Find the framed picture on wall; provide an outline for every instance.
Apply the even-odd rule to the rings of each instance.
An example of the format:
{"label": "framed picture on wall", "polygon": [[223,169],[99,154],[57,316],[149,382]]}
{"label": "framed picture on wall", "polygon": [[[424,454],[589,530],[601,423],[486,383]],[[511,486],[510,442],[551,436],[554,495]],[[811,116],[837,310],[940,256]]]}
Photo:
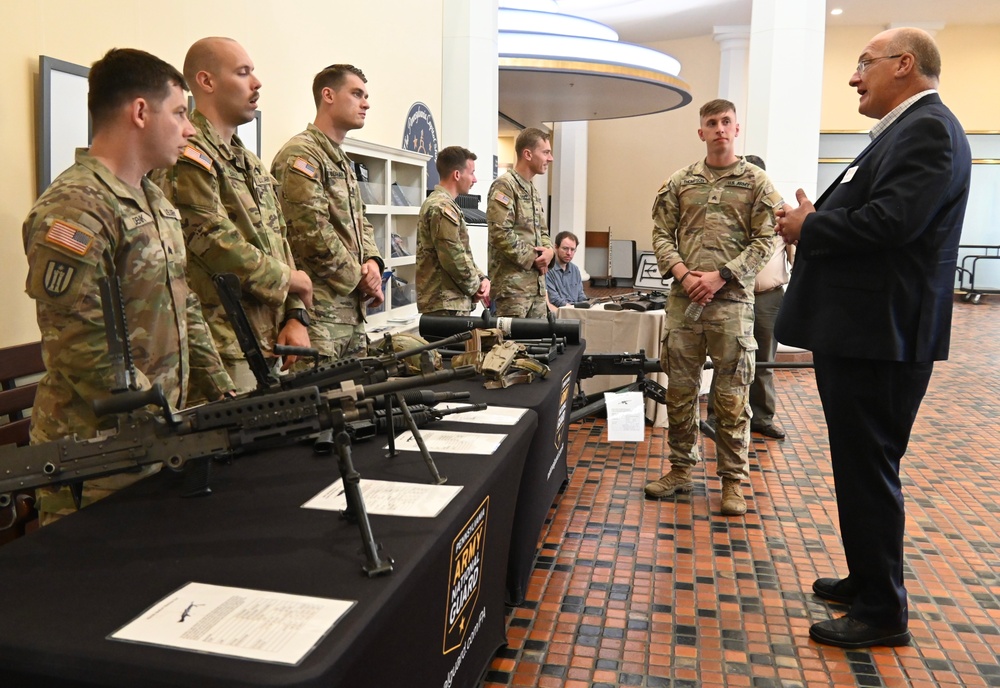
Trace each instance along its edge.
{"label": "framed picture on wall", "polygon": [[37,195],[41,194],[55,177],[74,163],[76,148],[89,146],[92,138],[92,126],[87,105],[89,68],[43,55],[39,59],[39,81],[37,115]]}

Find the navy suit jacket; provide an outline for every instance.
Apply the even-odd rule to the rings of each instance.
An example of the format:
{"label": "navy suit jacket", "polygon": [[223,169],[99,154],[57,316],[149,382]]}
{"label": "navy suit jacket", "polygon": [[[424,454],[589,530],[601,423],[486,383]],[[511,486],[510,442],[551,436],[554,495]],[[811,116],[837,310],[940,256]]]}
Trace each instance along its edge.
{"label": "navy suit jacket", "polygon": [[833,356],[893,361],[924,362],[947,359],[950,339],[954,279],[958,247],[970,187],[971,157],[968,141],[961,124],[936,94],[928,94],[912,105],[856,158],[815,204],[817,212],[808,215],[804,221],[792,275],[774,330],[781,343]]}

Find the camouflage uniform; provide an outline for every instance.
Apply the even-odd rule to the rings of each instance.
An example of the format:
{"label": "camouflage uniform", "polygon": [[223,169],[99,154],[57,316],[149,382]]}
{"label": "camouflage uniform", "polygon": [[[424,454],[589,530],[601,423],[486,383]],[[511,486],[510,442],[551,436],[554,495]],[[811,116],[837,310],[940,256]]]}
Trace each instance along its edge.
{"label": "camouflage uniform", "polygon": [[472,298],[479,290],[484,274],[474,263],[470,246],[468,231],[462,212],[450,193],[438,185],[424,202],[420,210],[417,232],[417,251],[416,264],[418,309],[421,313],[430,314],[469,315],[473,307]]}
{"label": "camouflage uniform", "polygon": [[[153,183],[143,178],[141,192],[124,183],[82,148],[76,152],[76,164],[61,174],[35,203],[22,228],[29,268],[25,291],[35,302],[46,371],[38,386],[31,418],[31,442],[40,443],[75,434],[84,439],[115,426],[113,418],[96,418],[90,402],[108,396],[114,383],[98,281],[103,276],[117,276],[121,283],[125,313],[137,375],[144,389],[159,382],[172,406],[179,408],[186,406],[189,385],[213,400],[233,387],[213,344],[197,298],[185,280],[186,255],[179,215]],[[148,469],[140,474],[123,474],[87,481],[84,492],[85,503],[90,503],[148,474]],[[68,488],[39,490],[38,509],[44,516],[73,510]]]}
{"label": "camouflage uniform", "polygon": [[690,300],[677,279],[672,284],[667,312],[667,333],[661,348],[661,364],[668,377],[668,406],[670,462],[679,467],[697,464],[698,398],[702,370],[707,352],[713,362],[717,382],[714,406],[717,417],[717,473],[724,478],[748,479],[749,408],[748,395],[754,372],[756,343],[753,336],[754,278],[769,258],[775,223],[774,210],[783,203],[764,171],[741,160],[725,172],[714,172],[701,161],[677,172],[659,189],[652,213],[654,222],[653,243],[661,274],[668,275],[673,265],[682,262],[691,270],[714,271],[728,265],[734,276],[705,307],[700,319],[694,322],[684,316]]}
{"label": "camouflage uniform", "polygon": [[489,274],[498,316],[525,317],[547,317],[545,277],[534,266],[535,246],[552,247],[545,221],[544,206],[535,186],[512,169],[497,178],[493,183],[489,192],[487,211],[489,230]]}
{"label": "camouflage uniform", "polygon": [[384,270],[384,263],[375,242],[373,228],[365,216],[365,208],[351,161],[341,147],[311,123],[306,130],[289,140],[275,157],[271,170],[280,183],[279,199],[290,229],[289,240],[294,256],[313,281],[314,303],[309,331],[312,344],[326,361],[364,354],[367,349],[367,337],[365,333],[365,295],[356,287],[361,279],[361,266],[371,258]]}
{"label": "camouflage uniform", "polygon": [[191,117],[196,133],[174,167],[155,171],[152,177],[181,212],[184,235],[191,258],[188,270],[188,281],[201,300],[204,313],[220,355],[240,385],[240,392],[252,391],[256,384],[236,372],[247,367],[243,353],[212,280],[214,273],[234,273],[242,285],[241,302],[262,350],[271,356],[279,334],[285,310],[304,308],[298,296],[289,292],[291,273],[296,267],[285,236],[285,227],[271,177],[260,160],[245,148],[237,136],[228,144],[203,114],[196,110]]}

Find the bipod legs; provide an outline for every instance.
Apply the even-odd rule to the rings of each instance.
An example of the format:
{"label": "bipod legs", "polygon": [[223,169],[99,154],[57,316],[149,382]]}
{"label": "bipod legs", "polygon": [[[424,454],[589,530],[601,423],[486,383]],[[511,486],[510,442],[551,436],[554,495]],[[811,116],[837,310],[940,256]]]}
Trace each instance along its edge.
{"label": "bipod legs", "polygon": [[347,519],[357,521],[361,535],[363,551],[366,558],[366,564],[362,566],[363,571],[371,578],[381,575],[386,575],[392,571],[393,561],[390,557],[380,558],[379,554],[380,546],[375,542],[360,486],[361,475],[354,469],[349,435],[344,431],[338,431],[334,438],[347,506],[344,514]]}
{"label": "bipod legs", "polygon": [[[407,425],[411,433],[430,472],[434,484],[440,485],[447,482],[447,478],[440,475],[435,463],[420,433],[416,423],[404,398],[399,394],[397,401],[400,407]],[[395,432],[389,432],[391,436]]]}

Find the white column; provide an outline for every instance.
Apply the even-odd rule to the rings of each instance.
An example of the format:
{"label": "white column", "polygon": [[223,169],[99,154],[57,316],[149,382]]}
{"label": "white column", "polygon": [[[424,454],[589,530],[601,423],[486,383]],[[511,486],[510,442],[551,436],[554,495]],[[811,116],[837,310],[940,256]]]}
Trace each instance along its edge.
{"label": "white column", "polygon": [[[752,9],[749,69],[748,109],[743,128],[744,151],[764,158],[769,175],[782,195],[793,203],[796,188],[802,187],[811,199],[816,199],[823,70],[826,1],[822,0],[754,0]],[[844,89],[854,65],[843,65]]]}
{"label": "white column", "polygon": [[[713,37],[720,46],[720,69],[718,97],[731,101],[736,107],[738,122],[745,123],[747,114],[748,74],[750,39],[750,26],[742,25],[713,27]],[[744,150],[743,143],[744,139],[740,136],[736,141],[736,151],[741,154]]]}
{"label": "white column", "polygon": [[[481,209],[485,210],[486,195],[493,180],[494,161],[497,154],[498,120],[498,69],[497,24],[498,0],[443,0],[442,80],[442,108],[439,136],[439,146],[459,145],[472,150],[478,157],[476,163],[477,183],[469,193],[482,195]],[[470,238],[476,263],[482,269],[487,269],[486,240],[485,231],[470,232]]]}
{"label": "white column", "polygon": [[553,243],[557,234],[562,231],[572,231],[579,239],[576,255],[573,261],[582,272],[584,281],[590,279],[584,267],[586,221],[588,145],[588,123],[584,121],[555,123],[553,150],[554,162],[550,168],[552,195],[550,227]]}

